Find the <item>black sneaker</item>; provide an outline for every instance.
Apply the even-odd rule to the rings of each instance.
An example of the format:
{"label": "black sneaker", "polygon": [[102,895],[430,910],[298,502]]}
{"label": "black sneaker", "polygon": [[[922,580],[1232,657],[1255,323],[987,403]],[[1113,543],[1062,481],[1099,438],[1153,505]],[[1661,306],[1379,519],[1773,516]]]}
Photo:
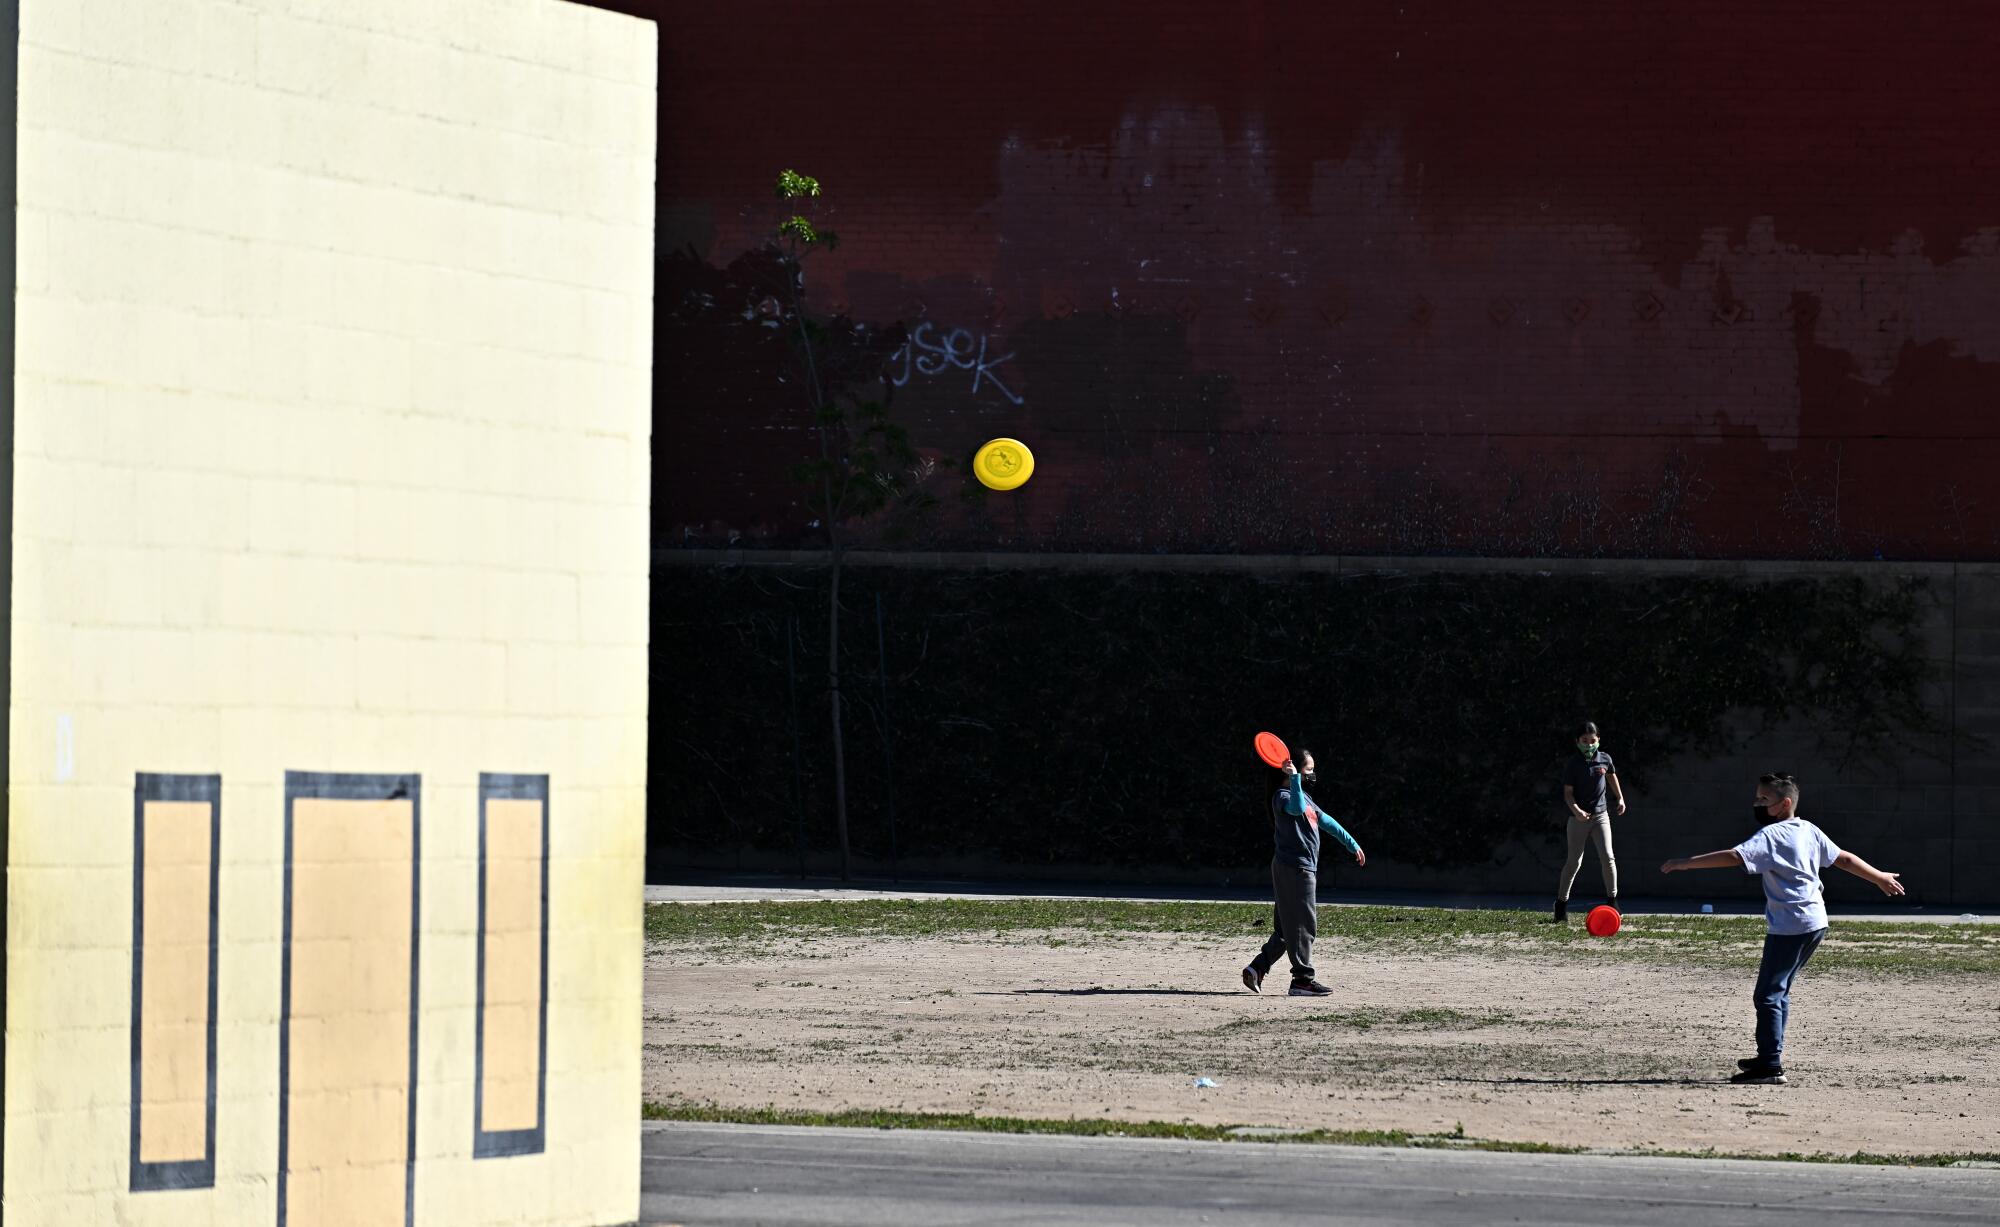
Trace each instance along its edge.
{"label": "black sneaker", "polygon": [[1551,917],[1544,923],[1557,924],[1565,924],[1567,920],[1567,900],[1558,900],[1554,905]]}
{"label": "black sneaker", "polygon": [[1247,988],[1254,993],[1260,993],[1265,973],[1260,972],[1253,966],[1246,966],[1242,972],[1242,981]]}
{"label": "black sneaker", "polygon": [[1330,995],[1332,990],[1315,979],[1293,980],[1288,995],[1293,996],[1319,996]]}
{"label": "black sneaker", "polygon": [[1739,1073],[1731,1077],[1730,1082],[1737,1084],[1768,1084],[1783,1085],[1787,1081],[1785,1072],[1781,1065],[1760,1062],[1749,1065],[1741,1069]]}
{"label": "black sneaker", "polygon": [[1760,1056],[1739,1059],[1737,1063],[1740,1069],[1747,1070],[1760,1067],[1770,1063]]}

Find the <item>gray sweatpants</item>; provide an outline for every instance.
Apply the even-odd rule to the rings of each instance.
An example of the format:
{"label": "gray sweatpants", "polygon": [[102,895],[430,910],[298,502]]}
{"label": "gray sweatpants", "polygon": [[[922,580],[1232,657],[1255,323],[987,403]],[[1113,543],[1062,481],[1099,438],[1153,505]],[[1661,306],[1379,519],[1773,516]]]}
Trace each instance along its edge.
{"label": "gray sweatpants", "polygon": [[1572,885],[1581,868],[1587,844],[1595,845],[1606,895],[1615,898],[1618,894],[1617,870],[1612,841],[1611,818],[1608,812],[1599,812],[1587,821],[1580,821],[1567,812],[1563,818],[1567,827],[1567,858],[1559,876],[1556,898],[1566,901],[1570,898]]}
{"label": "gray sweatpants", "polygon": [[1311,957],[1316,934],[1316,871],[1274,859],[1272,870],[1275,903],[1273,932],[1251,964],[1260,975],[1267,974],[1281,955],[1289,955],[1294,980],[1313,979],[1315,975]]}

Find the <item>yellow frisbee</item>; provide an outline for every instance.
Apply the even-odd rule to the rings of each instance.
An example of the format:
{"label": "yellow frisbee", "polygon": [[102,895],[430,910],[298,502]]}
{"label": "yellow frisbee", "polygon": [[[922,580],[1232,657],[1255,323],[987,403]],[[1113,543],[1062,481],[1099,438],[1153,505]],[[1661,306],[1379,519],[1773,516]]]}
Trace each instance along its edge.
{"label": "yellow frisbee", "polygon": [[1003,491],[1015,489],[1025,483],[1032,474],[1034,467],[1033,455],[1025,445],[1011,438],[995,438],[982,445],[976,453],[973,462],[974,473],[980,482],[990,488]]}

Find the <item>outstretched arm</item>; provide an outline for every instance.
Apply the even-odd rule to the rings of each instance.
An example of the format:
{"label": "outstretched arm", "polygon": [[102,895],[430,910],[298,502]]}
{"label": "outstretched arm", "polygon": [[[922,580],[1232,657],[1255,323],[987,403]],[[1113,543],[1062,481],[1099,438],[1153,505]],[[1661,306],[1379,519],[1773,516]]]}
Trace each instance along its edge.
{"label": "outstretched arm", "polygon": [[1886,895],[1893,897],[1905,894],[1905,890],[1899,880],[1899,874],[1880,871],[1861,858],[1844,850],[1833,860],[1833,866],[1873,884]]}
{"label": "outstretched arm", "polygon": [[1319,824],[1321,828],[1342,844],[1348,853],[1354,857],[1358,865],[1365,866],[1365,855],[1353,836],[1336,821],[1315,807]]}
{"label": "outstretched arm", "polygon": [[1671,859],[1661,864],[1661,872],[1666,873],[1689,870],[1743,867],[1742,855],[1734,848],[1710,852],[1692,857]]}

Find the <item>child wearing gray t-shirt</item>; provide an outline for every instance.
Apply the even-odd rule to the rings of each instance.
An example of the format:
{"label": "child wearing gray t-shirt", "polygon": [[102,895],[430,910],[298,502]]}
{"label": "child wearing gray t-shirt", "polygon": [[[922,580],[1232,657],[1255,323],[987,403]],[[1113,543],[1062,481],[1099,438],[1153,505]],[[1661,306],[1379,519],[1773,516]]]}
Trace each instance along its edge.
{"label": "child wearing gray t-shirt", "polygon": [[1732,1083],[1785,1083],[1782,1053],[1792,985],[1827,933],[1828,920],[1822,892],[1821,870],[1831,866],[1867,880],[1891,897],[1905,894],[1898,874],[1883,872],[1836,846],[1822,830],[1796,815],[1800,789],[1789,774],[1760,776],[1753,811],[1762,827],[1755,835],[1732,848],[1664,862],[1662,872],[1739,866],[1761,876],[1766,898],[1767,935],[1753,997],[1757,1014],[1757,1056],[1740,1060]]}

